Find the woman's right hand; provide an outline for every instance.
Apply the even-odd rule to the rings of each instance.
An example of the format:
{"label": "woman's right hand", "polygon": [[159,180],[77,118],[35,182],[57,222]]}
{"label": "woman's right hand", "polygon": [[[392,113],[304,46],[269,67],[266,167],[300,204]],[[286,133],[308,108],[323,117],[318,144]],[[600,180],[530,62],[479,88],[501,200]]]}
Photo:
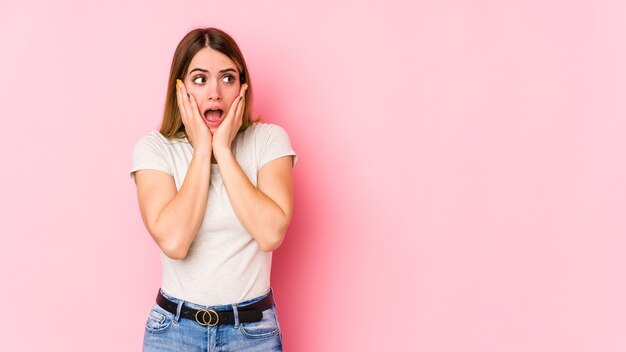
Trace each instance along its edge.
{"label": "woman's right hand", "polygon": [[184,84],[182,81],[177,79],[177,100],[183,124],[184,124],[187,136],[195,151],[200,150],[205,150],[211,153],[212,143],[212,136],[208,127],[205,123],[200,113],[194,96],[188,93]]}

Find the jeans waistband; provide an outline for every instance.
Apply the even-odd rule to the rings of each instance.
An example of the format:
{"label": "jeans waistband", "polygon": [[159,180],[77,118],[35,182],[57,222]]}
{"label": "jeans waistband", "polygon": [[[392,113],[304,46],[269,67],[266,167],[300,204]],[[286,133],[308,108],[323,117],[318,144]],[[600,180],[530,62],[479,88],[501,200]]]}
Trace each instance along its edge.
{"label": "jeans waistband", "polygon": [[176,303],[183,301],[183,306],[189,307],[195,309],[205,309],[209,310],[212,309],[217,311],[220,310],[227,310],[232,309],[234,304],[238,307],[243,307],[250,304],[260,301],[267,296],[272,292],[272,287],[264,294],[248,300],[241,302],[231,304],[219,305],[210,306],[200,305],[187,301],[185,301],[174,296],[168,294],[161,289],[159,289],[162,295],[168,299]]}

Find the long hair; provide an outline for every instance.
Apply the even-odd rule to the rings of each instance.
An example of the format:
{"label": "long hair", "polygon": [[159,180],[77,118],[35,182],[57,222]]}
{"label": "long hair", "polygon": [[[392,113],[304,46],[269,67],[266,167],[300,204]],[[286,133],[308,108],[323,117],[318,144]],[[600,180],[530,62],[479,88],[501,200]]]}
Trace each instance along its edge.
{"label": "long hair", "polygon": [[240,74],[240,84],[247,83],[248,87],[245,93],[245,105],[242,118],[242,124],[239,133],[260,119],[251,120],[251,114],[252,86],[249,73],[243,56],[238,46],[232,37],[226,33],[216,28],[196,28],[185,35],[176,48],[172,62],[169,76],[162,123],[159,131],[165,138],[187,138],[185,127],[182,121],[175,92],[176,79],[183,79],[195,54],[202,49],[209,47],[222,53],[231,59],[238,67]]}

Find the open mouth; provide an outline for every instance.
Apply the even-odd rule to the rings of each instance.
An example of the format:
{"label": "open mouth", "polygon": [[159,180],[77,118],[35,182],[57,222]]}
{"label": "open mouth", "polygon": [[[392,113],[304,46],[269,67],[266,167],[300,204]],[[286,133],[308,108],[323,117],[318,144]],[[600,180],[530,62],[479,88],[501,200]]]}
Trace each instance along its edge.
{"label": "open mouth", "polygon": [[214,124],[220,122],[223,118],[223,110],[219,109],[209,109],[204,112],[204,114],[205,120],[211,124]]}

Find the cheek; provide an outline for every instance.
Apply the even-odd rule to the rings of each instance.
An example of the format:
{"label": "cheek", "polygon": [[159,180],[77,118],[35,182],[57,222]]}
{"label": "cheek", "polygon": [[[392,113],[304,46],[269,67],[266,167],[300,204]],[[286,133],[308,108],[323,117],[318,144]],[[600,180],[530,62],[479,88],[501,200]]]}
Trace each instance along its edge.
{"label": "cheek", "polygon": [[228,96],[224,97],[226,98],[227,106],[230,108],[235,100],[236,99],[238,98],[239,94],[239,92],[237,91],[235,92],[229,92]]}
{"label": "cheek", "polygon": [[191,84],[186,85],[187,89],[188,92],[196,97],[202,96],[203,90],[201,87],[197,87],[197,86],[190,83]]}
{"label": "cheek", "polygon": [[191,95],[193,95],[197,102],[200,99],[198,99],[201,95],[201,91],[195,87],[190,83],[185,83],[185,87],[187,92]]}

